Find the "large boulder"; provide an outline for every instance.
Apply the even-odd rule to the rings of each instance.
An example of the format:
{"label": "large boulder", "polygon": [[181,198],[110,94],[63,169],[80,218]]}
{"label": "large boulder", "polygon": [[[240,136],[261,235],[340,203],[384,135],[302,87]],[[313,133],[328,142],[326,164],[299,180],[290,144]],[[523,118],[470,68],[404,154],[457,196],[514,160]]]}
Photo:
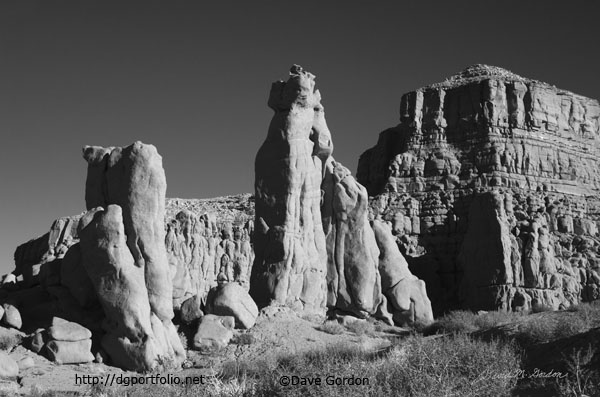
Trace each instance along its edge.
{"label": "large boulder", "polygon": [[180,313],[180,317],[183,322],[189,324],[198,319],[202,317],[204,314],[201,309],[202,303],[201,298],[197,295],[189,298],[181,305]]}
{"label": "large boulder", "polygon": [[52,326],[48,330],[48,334],[51,339],[62,341],[78,341],[87,339],[91,339],[92,335],[91,331],[77,323],[67,321],[63,319],[58,317],[53,318]]}
{"label": "large boulder", "polygon": [[232,316],[220,316],[209,314],[204,316],[203,316],[198,325],[198,328],[193,340],[193,348],[204,353],[212,353],[226,347],[233,336],[234,320]]}
{"label": "large boulder", "polygon": [[256,215],[254,240],[255,258],[250,285],[250,293],[260,308],[272,303],[291,305],[298,308],[310,309],[324,307],[326,302],[326,256],[325,237],[321,223],[320,202],[320,188],[324,162],[332,151],[333,147],[320,102],[320,93],[315,89],[314,76],[295,64],[290,71],[290,76],[287,82],[278,81],[272,85],[268,104],[275,112],[269,127],[267,137],[256,156],[255,165],[255,191]]}
{"label": "large boulder", "polygon": [[23,323],[22,320],[21,315],[18,309],[14,306],[10,304],[3,304],[4,313],[4,317],[2,319],[3,324],[17,329],[21,328]]}
{"label": "large boulder", "polygon": [[207,298],[206,309],[207,313],[222,316],[232,316],[235,320],[235,328],[248,329],[254,326],[258,313],[258,308],[254,301],[245,289],[237,283],[227,283],[227,284],[213,288],[210,292]]}
{"label": "large boulder", "polygon": [[86,340],[74,341],[67,341],[51,340],[45,345],[48,358],[52,361],[58,364],[75,364],[92,362],[94,358],[93,354],[91,353],[92,343],[91,339],[84,339]]}

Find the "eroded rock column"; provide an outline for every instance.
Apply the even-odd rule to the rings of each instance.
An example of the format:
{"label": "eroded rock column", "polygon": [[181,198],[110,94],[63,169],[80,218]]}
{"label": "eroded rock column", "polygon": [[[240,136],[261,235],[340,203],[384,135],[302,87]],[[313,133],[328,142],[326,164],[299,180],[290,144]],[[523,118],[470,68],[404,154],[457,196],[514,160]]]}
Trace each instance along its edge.
{"label": "eroded rock column", "polygon": [[254,240],[255,258],[251,279],[251,294],[261,308],[271,303],[288,304],[299,308],[324,307],[326,299],[325,273],[327,257],[320,208],[323,165],[333,149],[329,132],[323,114],[323,108],[320,103],[320,93],[315,88],[314,76],[295,64],[290,71],[290,76],[287,82],[278,81],[272,85],[268,104],[275,112],[269,127],[267,138],[257,153],[255,164],[255,186],[256,216]]}
{"label": "eroded rock column", "polygon": [[178,364],[184,359],[185,353],[173,324],[172,286],[165,246],[165,234],[164,227],[166,180],[161,158],[154,146],[137,142],[125,148],[84,147],[84,157],[89,163],[86,185],[86,205],[89,212],[83,216],[79,226],[82,262],[103,307],[106,317],[103,327],[106,333],[102,340],[102,345],[117,366],[134,370],[149,370],[162,361]]}

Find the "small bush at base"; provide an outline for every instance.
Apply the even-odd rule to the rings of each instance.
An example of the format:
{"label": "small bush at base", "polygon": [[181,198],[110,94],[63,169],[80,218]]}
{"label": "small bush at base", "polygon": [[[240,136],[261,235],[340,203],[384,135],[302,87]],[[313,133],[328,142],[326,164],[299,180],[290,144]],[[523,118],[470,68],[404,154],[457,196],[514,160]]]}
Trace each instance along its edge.
{"label": "small bush at base", "polygon": [[327,321],[316,329],[331,334],[335,335],[344,333],[346,330],[346,328],[335,320],[329,320],[331,321]]}
{"label": "small bush at base", "polygon": [[373,323],[366,321],[355,321],[347,326],[348,331],[352,332],[358,335],[370,335],[374,334],[375,330],[375,327]]}

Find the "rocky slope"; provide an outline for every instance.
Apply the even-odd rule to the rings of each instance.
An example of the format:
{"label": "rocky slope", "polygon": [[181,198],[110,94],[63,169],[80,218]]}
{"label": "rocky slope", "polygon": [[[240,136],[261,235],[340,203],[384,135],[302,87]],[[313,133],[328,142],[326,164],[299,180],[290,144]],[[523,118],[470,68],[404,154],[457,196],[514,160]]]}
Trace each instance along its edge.
{"label": "rocky slope", "polygon": [[399,125],[381,132],[377,145],[363,153],[359,162],[357,177],[373,197],[371,204],[374,215],[392,223],[394,232],[413,272],[426,281],[429,295],[438,311],[453,307],[480,309],[503,308],[518,310],[537,304],[555,308],[600,297],[599,254],[600,241],[597,234],[600,145],[600,106],[598,102],[535,80],[527,79],[500,68],[484,65],[474,65],[441,83],[431,85],[403,95],[401,100]]}

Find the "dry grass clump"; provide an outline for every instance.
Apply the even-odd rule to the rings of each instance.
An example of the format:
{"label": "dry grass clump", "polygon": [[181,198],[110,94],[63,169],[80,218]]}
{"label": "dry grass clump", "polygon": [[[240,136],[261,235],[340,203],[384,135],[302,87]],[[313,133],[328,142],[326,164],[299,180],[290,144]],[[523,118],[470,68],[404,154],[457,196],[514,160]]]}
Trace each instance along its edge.
{"label": "dry grass clump", "polygon": [[346,326],[347,330],[354,333],[358,335],[373,335],[375,332],[375,326],[372,322],[366,321],[356,321]]}
{"label": "dry grass clump", "polygon": [[[510,395],[511,388],[515,386],[517,378],[509,376],[519,370],[520,360],[518,354],[512,345],[494,341],[490,342],[477,341],[463,334],[431,339],[414,336],[387,350],[375,352],[364,351],[353,345],[340,345],[302,355],[283,357],[278,360],[274,371],[265,366],[249,365],[237,365],[234,373],[224,374],[220,379],[222,385],[243,383],[246,387],[244,395],[269,395],[304,396],[318,395],[341,396],[388,395],[419,396],[445,396],[450,395],[473,396],[495,396]],[[296,384],[287,386],[280,383],[282,376],[295,376],[299,379],[321,378],[321,385]],[[362,385],[341,384],[327,385],[327,375],[333,379],[361,379]]]}
{"label": "dry grass clump", "polygon": [[520,313],[497,311],[483,312],[479,314],[470,311],[459,310],[450,312],[437,320],[432,324],[427,326],[422,329],[423,333],[427,334],[444,333],[469,333],[497,326],[501,324],[513,322],[524,315]]}
{"label": "dry grass clump", "polygon": [[322,324],[321,326],[317,327],[318,330],[331,334],[336,335],[344,333],[347,329],[337,321],[335,320],[329,320]]}

